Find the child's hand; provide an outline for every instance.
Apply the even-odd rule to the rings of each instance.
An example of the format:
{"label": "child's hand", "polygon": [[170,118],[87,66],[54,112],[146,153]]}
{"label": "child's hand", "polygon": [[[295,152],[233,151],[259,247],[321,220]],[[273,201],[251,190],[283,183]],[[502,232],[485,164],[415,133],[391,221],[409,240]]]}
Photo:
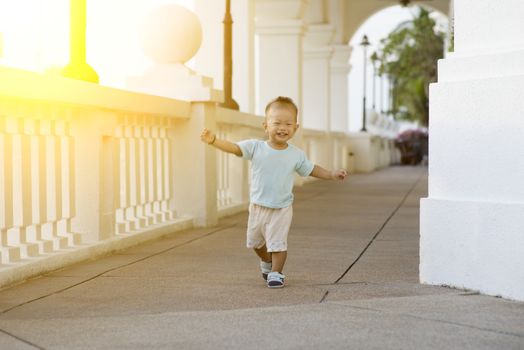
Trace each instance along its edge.
{"label": "child's hand", "polygon": [[216,134],[212,133],[212,132],[205,128],[202,132],[200,136],[201,140],[206,143],[209,144],[213,144],[216,139]]}
{"label": "child's hand", "polygon": [[338,169],[340,170],[333,171],[332,174],[333,179],[344,180],[348,173],[345,169]]}

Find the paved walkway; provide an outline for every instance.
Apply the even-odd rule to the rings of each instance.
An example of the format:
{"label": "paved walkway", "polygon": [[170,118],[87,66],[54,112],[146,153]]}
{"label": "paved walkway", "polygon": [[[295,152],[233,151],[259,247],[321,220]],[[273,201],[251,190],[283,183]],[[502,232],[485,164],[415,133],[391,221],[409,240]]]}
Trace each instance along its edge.
{"label": "paved walkway", "polygon": [[289,241],[289,257],[285,270],[287,287],[277,290],[266,289],[258,269],[258,261],[252,252],[244,248],[244,233],[247,215],[241,214],[223,220],[214,228],[190,230],[98,260],[77,265],[0,292],[0,349],[417,349],[524,349],[524,304],[464,291],[418,284],[418,214],[419,198],[426,195],[427,181],[425,169],[420,167],[394,167],[368,175],[354,175],[346,183],[318,182],[296,189],[295,218]]}

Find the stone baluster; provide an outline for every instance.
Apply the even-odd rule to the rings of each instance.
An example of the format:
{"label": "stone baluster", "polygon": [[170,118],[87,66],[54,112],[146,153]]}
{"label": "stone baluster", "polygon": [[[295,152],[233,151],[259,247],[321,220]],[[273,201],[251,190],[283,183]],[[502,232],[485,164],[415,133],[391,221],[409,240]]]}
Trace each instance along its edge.
{"label": "stone baluster", "polygon": [[[271,0],[256,0],[255,5],[255,32],[258,44],[255,49],[258,56],[256,71],[256,91],[255,114],[264,115],[264,110],[267,103],[278,95],[287,96],[293,98],[301,111],[303,106],[302,85],[302,57],[303,37],[306,28],[303,19],[308,2],[304,0],[291,0],[287,1]],[[301,121],[301,113],[298,120]]]}

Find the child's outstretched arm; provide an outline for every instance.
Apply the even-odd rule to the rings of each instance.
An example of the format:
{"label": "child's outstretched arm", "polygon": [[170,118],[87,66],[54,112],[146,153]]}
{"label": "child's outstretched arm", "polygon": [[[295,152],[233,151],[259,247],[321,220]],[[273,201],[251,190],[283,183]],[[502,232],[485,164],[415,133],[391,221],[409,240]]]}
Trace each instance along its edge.
{"label": "child's outstretched arm", "polygon": [[348,173],[345,169],[341,169],[333,171],[330,171],[321,167],[322,166],[315,165],[310,175],[311,176],[322,179],[329,180],[333,180],[337,179],[340,180],[344,180]]}
{"label": "child's outstretched arm", "polygon": [[239,146],[233,143],[226,140],[222,140],[217,138],[215,133],[212,132],[205,128],[202,132],[200,137],[202,141],[219,149],[225,152],[234,154],[238,156],[242,156],[242,152]]}

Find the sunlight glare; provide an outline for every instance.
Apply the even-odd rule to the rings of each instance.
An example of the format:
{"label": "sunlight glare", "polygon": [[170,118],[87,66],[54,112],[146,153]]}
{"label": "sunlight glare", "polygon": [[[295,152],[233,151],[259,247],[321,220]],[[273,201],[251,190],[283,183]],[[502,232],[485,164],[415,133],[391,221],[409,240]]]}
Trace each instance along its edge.
{"label": "sunlight glare", "polygon": [[60,66],[66,63],[68,58],[68,28],[69,0],[0,0],[0,32],[3,38],[2,54],[0,60],[0,65],[41,72],[52,66]]}
{"label": "sunlight glare", "polygon": [[[142,52],[140,40],[141,23],[146,15],[157,6],[168,3],[176,3],[194,11],[194,0],[87,0],[87,29],[86,46],[87,63],[100,75],[100,84],[124,88],[127,76],[142,74],[151,62]],[[69,62],[69,0],[0,0],[0,65],[38,72],[50,72],[55,74]]]}

